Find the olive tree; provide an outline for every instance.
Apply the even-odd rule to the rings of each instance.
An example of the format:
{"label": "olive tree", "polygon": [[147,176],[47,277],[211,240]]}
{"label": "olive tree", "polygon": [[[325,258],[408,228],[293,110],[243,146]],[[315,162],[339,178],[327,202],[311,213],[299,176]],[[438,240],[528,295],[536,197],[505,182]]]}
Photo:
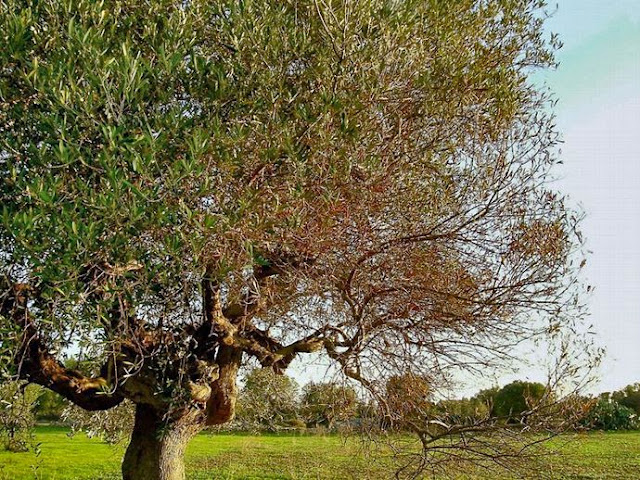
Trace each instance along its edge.
{"label": "olive tree", "polygon": [[[237,395],[236,373],[247,359],[282,373],[300,354],[323,354],[340,372],[382,399],[385,379],[408,372],[435,383],[453,369],[476,369],[504,361],[521,338],[549,334],[570,325],[569,309],[574,305],[576,218],[550,184],[557,138],[547,96],[528,79],[533,70],[553,65],[554,42],[543,37],[543,2],[530,0],[437,0],[167,1],[3,0],[0,4],[0,309],[3,363],[12,375],[49,388],[90,412],[113,408],[127,399],[135,404],[134,429],[122,465],[124,479],[184,479],[183,453],[189,439],[207,425],[223,424],[232,418]],[[66,353],[94,366],[85,372],[64,364]]]}
{"label": "olive tree", "polygon": [[352,387],[334,382],[311,382],[303,387],[300,409],[305,422],[309,426],[323,426],[329,429],[335,428],[337,423],[342,422],[349,422],[355,419],[359,405],[357,393]]}
{"label": "olive tree", "polygon": [[244,385],[239,394],[236,420],[242,430],[273,431],[296,425],[298,401],[297,397],[298,387],[295,381],[285,375],[279,375],[268,369],[252,369],[243,380]]}

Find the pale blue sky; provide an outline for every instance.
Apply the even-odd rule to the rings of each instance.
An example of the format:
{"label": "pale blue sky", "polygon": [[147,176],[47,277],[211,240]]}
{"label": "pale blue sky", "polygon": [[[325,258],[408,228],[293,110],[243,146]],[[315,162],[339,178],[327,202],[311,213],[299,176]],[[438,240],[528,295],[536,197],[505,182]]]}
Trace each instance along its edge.
{"label": "pale blue sky", "polygon": [[607,350],[607,356],[601,369],[599,391],[618,389],[629,383],[640,382],[640,0],[560,0],[557,11],[548,24],[550,30],[559,34],[564,44],[558,55],[559,69],[544,75],[559,101],[556,110],[559,128],[564,138],[561,156],[564,162],[559,187],[570,196],[573,202],[581,204],[587,215],[583,228],[588,248],[592,251],[585,269],[586,279],[596,289],[589,299],[591,318],[602,344]]}

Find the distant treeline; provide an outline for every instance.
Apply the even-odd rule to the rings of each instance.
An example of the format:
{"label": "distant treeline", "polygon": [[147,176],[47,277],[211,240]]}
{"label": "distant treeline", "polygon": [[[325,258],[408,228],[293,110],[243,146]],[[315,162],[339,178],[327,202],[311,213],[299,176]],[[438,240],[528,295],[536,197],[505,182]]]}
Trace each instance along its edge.
{"label": "distant treeline", "polygon": [[[380,429],[410,430],[411,423],[432,419],[450,425],[472,424],[490,419],[497,422],[512,423],[526,423],[528,415],[542,403],[571,402],[558,412],[572,409],[576,414],[575,428],[606,430],[627,430],[640,428],[640,383],[630,385],[619,391],[607,392],[595,397],[577,396],[559,400],[540,382],[515,381],[504,386],[482,390],[470,398],[434,400],[430,390],[428,381],[418,377],[403,375],[390,378],[384,388],[383,399],[364,399],[349,385],[332,382],[312,383],[299,387],[295,381],[286,375],[277,375],[267,369],[254,369],[245,376],[235,419],[222,428],[243,431],[272,431],[295,430],[332,431],[374,426]],[[108,441],[115,441],[127,435],[132,421],[133,406],[126,403],[110,411],[89,413],[73,406],[57,394],[45,388],[13,382],[0,383],[0,433],[4,447],[16,451],[25,450],[29,447],[30,431],[37,422],[58,423],[99,435]]]}

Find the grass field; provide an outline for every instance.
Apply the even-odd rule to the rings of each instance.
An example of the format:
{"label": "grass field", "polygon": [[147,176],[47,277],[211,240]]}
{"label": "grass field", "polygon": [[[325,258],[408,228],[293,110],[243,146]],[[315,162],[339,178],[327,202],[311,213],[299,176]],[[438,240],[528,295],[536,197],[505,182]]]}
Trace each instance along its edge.
{"label": "grass field", "polygon": [[[191,442],[187,455],[188,479],[222,479],[234,480],[247,479],[273,480],[278,479],[361,479],[370,480],[391,478],[394,470],[390,456],[367,454],[368,447],[355,437],[347,439],[337,436],[201,434]],[[80,434],[70,438],[65,429],[54,427],[38,427],[36,439],[40,444],[40,454],[0,452],[0,480],[40,479],[45,480],[109,480],[119,478],[119,468],[123,447],[111,447],[95,439],[89,439]],[[625,433],[596,433],[562,437],[550,443],[548,449],[559,451],[560,455],[550,455],[543,466],[531,471],[531,478],[543,477],[542,473],[560,480],[608,479],[631,480],[640,479],[640,432]],[[458,477],[470,479],[496,479],[495,473],[482,475],[466,473]],[[515,478],[506,474],[502,478]]]}

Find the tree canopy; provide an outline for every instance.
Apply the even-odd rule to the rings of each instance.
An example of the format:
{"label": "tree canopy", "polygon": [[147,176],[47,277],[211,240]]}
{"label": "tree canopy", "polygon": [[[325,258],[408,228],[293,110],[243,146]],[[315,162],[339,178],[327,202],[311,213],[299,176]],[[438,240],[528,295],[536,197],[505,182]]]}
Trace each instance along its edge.
{"label": "tree canopy", "polygon": [[[322,352],[344,374],[382,398],[386,378],[410,372],[436,383],[453,368],[477,369],[505,358],[521,338],[551,333],[568,324],[568,309],[574,307],[576,216],[549,184],[557,139],[548,96],[528,79],[533,69],[553,66],[554,41],[543,37],[544,2],[528,0],[275,1],[5,1],[0,3],[0,308],[4,364],[12,375],[46,386],[87,410],[109,409],[127,398],[137,405],[136,426],[123,468],[125,478],[180,478],[180,445],[203,425],[225,423],[234,413],[237,371],[246,358],[280,373],[301,353]],[[90,371],[67,368],[60,353],[72,348],[95,363]],[[152,430],[184,439],[156,444],[140,433]]]}
{"label": "tree canopy", "polygon": [[521,421],[521,417],[527,412],[532,410],[549,395],[546,386],[537,382],[519,381],[515,381],[499,389],[491,399],[492,415],[514,421]]}
{"label": "tree canopy", "polygon": [[610,395],[611,399],[628,408],[634,411],[636,415],[640,415],[640,383],[636,383],[634,384],[628,385],[623,389],[619,391],[614,392]]}

